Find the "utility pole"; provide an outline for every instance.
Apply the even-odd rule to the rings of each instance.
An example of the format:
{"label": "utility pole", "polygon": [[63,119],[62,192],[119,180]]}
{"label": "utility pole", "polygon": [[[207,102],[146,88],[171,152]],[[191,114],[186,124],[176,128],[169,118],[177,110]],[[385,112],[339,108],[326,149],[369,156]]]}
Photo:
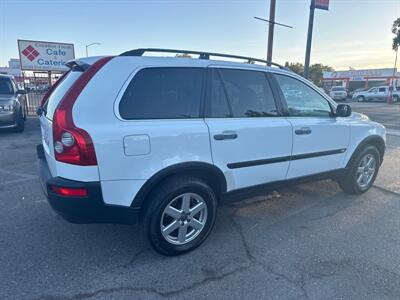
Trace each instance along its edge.
{"label": "utility pole", "polygon": [[268,43],[267,50],[267,66],[271,66],[270,62],[272,62],[273,43],[274,35],[274,26],[277,25],[289,28],[293,28],[294,27],[288,25],[276,22],[275,21],[276,0],[271,0],[270,5],[270,16],[269,20],[262,18],[254,16],[255,19],[265,22],[269,23]]}
{"label": "utility pole", "polygon": [[270,14],[269,19],[270,23],[269,28],[268,39],[267,58],[268,64],[270,67],[270,62],[272,61],[273,43],[274,36],[275,16],[276,0],[270,0]]}
{"label": "utility pole", "polygon": [[309,77],[310,56],[311,51],[311,47],[313,30],[314,17],[315,7],[315,1],[311,0],[310,8],[309,21],[308,30],[307,41],[305,58],[304,71],[304,78],[308,79]]}

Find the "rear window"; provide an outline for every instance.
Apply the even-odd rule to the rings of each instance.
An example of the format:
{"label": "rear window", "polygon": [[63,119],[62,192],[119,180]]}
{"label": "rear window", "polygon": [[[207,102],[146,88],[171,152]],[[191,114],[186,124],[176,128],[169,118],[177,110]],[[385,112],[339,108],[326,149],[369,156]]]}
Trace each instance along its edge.
{"label": "rear window", "polygon": [[264,72],[246,70],[224,69],[220,69],[221,75],[229,102],[232,110],[233,117],[264,117],[277,116],[278,114],[271,88],[268,83]]}
{"label": "rear window", "polygon": [[343,87],[334,87],[333,86],[332,91],[345,91],[345,88]]}
{"label": "rear window", "polygon": [[200,107],[203,76],[203,68],[166,68],[148,68],[140,70],[134,77],[128,86],[119,104],[119,111],[122,118],[127,119],[168,119],[191,118],[198,118],[200,115]]}
{"label": "rear window", "polygon": [[46,117],[51,120],[53,119],[54,112],[58,105],[64,95],[79,77],[82,73],[83,72],[77,71],[72,71],[65,77],[51,94],[48,99],[44,107],[44,108],[46,112]]}
{"label": "rear window", "polygon": [[0,77],[0,94],[14,94],[14,89],[11,81],[10,78]]}

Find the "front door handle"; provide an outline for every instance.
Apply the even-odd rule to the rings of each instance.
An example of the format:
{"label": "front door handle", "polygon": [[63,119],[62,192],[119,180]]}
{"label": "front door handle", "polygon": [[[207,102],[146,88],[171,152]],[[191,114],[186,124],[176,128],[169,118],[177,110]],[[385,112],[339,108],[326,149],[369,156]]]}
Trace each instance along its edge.
{"label": "front door handle", "polygon": [[214,139],[219,141],[220,140],[224,140],[235,139],[239,136],[238,135],[236,132],[232,131],[225,131],[220,134],[218,134],[214,135]]}
{"label": "front door handle", "polygon": [[295,134],[298,135],[307,135],[311,134],[312,131],[311,128],[307,127],[303,127],[299,129],[297,129],[295,130]]}

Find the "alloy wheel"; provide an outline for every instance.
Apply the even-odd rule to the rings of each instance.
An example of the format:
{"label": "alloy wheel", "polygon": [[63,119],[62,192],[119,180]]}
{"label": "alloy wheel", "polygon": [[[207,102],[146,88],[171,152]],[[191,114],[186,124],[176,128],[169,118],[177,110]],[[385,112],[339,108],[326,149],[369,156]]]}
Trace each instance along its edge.
{"label": "alloy wheel", "polygon": [[204,228],[207,220],[208,210],[206,201],[199,195],[194,193],[184,193],[171,200],[165,208],[161,216],[160,229],[165,240],[174,245],[184,245],[196,238]]}
{"label": "alloy wheel", "polygon": [[361,158],[356,175],[357,179],[357,183],[360,188],[363,189],[367,188],[371,182],[375,174],[376,168],[376,160],[373,154],[367,154]]}

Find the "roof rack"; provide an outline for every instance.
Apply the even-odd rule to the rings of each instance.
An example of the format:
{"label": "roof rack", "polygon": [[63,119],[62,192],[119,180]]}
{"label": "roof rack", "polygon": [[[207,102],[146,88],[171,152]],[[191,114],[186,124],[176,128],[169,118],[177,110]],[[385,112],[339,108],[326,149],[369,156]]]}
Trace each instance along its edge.
{"label": "roof rack", "polygon": [[185,50],[175,49],[150,48],[149,48],[139,48],[135,49],[121,53],[120,56],[141,56],[147,52],[152,52],[169,53],[190,54],[199,55],[199,59],[210,59],[210,56],[230,58],[247,60],[248,63],[255,62],[259,62],[279,67],[281,69],[287,70],[287,68],[279,64],[265,60],[257,58],[242,56],[227,54],[216,53],[200,51]]}

